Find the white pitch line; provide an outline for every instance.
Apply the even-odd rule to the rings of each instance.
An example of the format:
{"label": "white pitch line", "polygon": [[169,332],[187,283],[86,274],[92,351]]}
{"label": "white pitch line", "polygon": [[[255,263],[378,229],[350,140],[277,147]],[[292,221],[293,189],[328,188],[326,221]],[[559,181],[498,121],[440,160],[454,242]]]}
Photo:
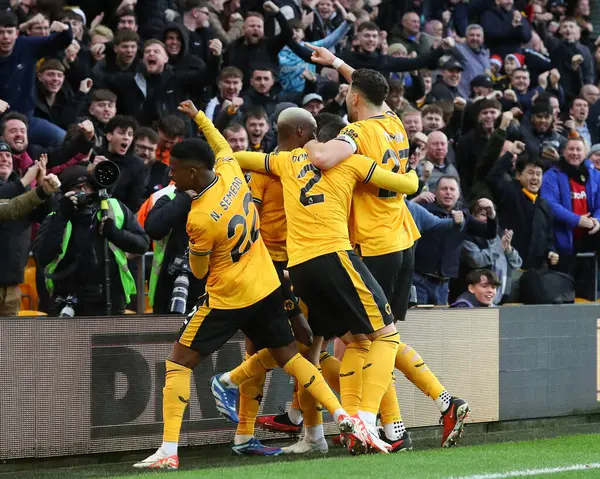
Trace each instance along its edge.
{"label": "white pitch line", "polygon": [[500,473],[489,473],[466,476],[452,476],[447,479],[500,479],[516,477],[524,477],[545,474],[553,474],[563,472],[576,471],[590,469],[600,469],[600,463],[591,463],[589,464],[578,464],[570,466],[548,468],[532,469],[519,470]]}

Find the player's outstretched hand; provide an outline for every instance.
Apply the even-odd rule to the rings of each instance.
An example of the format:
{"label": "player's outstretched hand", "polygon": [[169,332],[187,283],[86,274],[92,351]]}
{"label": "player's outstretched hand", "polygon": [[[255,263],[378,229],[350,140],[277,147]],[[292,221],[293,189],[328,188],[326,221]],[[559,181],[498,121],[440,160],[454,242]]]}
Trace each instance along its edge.
{"label": "player's outstretched hand", "polygon": [[336,58],[336,56],[327,49],[322,47],[315,46],[309,43],[304,44],[313,51],[311,58],[311,62],[325,66],[331,66]]}
{"label": "player's outstretched hand", "polygon": [[186,100],[179,104],[178,111],[179,111],[187,115],[192,119],[194,119],[198,113],[198,110],[194,104],[191,100]]}

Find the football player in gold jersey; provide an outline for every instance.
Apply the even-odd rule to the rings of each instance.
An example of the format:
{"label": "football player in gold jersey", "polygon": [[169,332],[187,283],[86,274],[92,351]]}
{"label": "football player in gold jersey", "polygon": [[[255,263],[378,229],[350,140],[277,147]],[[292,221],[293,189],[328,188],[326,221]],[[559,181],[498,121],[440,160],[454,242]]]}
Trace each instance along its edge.
{"label": "football player in gold jersey", "polygon": [[[337,336],[358,347],[369,346],[380,357],[387,357],[390,361],[374,363],[364,370],[366,392],[346,387],[340,376],[342,403],[349,397],[360,396],[375,417],[383,395],[389,386],[399,338],[394,325],[390,307],[381,288],[351,248],[348,232],[348,219],[354,189],[361,183],[370,184],[408,194],[417,187],[415,171],[402,175],[386,171],[370,159],[359,155],[352,156],[335,168],[322,172],[309,161],[307,152],[301,147],[314,136],[316,121],[304,109],[290,108],[282,113],[278,121],[279,152],[268,155],[240,152],[235,157],[245,169],[271,173],[281,178],[284,192],[284,203],[288,227],[287,245],[290,275],[296,291],[309,308],[309,320],[315,336],[329,338]],[[374,447],[385,452],[390,448],[382,446],[376,435],[374,425],[369,430]],[[356,445],[348,441],[348,449],[355,450]],[[315,347],[320,349],[319,341],[315,341]],[[366,339],[357,341],[357,335]]]}
{"label": "football player in gold jersey", "polygon": [[[409,143],[403,124],[384,102],[389,89],[386,79],[378,72],[365,69],[355,70],[324,48],[309,46],[314,50],[312,59],[315,63],[336,68],[350,84],[346,100],[349,118],[353,123],[343,128],[338,137],[325,143],[314,141],[307,143],[306,149],[314,165],[319,168],[326,169],[336,165],[355,153],[364,154],[374,159],[380,166],[400,174],[407,170]],[[354,197],[350,222],[352,239],[365,263],[384,290],[397,320],[404,320],[408,306],[414,262],[414,242],[421,237],[402,196],[386,190],[365,186]],[[463,399],[451,396],[427,367],[419,355],[408,345],[401,342],[396,359],[396,367],[422,391],[433,399],[442,414],[444,429],[442,440],[442,447],[452,446],[462,433],[469,406]],[[393,383],[380,404],[386,439],[393,445],[394,450],[410,449],[410,439],[402,420]],[[366,354],[363,348],[347,348],[340,369],[340,376],[359,370],[360,365],[375,361],[372,352]],[[352,369],[346,369],[345,358],[349,352],[355,359]],[[358,399],[355,404],[344,404],[350,412],[361,406]],[[446,49],[453,47],[453,39],[444,39]],[[351,375],[350,379],[360,388],[358,375]]]}
{"label": "football player in gold jersey", "polygon": [[[166,365],[166,375],[163,396],[164,433],[162,446],[155,453],[133,467],[178,469],[177,446],[184,412],[190,397],[190,377],[193,368],[223,345],[239,330],[243,331],[258,349],[262,349],[301,384],[332,414],[341,431],[365,449],[369,443],[363,421],[348,416],[316,367],[299,354],[284,309],[279,279],[260,234],[260,221],[242,172],[227,142],[202,112],[198,112],[192,102],[186,101],[180,105],[180,110],[192,117],[209,142],[198,139],[188,139],[175,146],[171,153],[171,174],[178,189],[197,192],[188,217],[187,230],[190,241],[190,264],[193,274],[200,279],[206,277],[206,293],[184,323]],[[218,398],[217,408],[225,416],[236,415],[237,387],[213,377],[211,381],[212,393]],[[264,447],[253,438],[239,447],[254,448]],[[248,379],[256,375],[248,370]]]}
{"label": "football player in gold jersey", "polygon": [[[286,246],[287,227],[284,209],[282,185],[277,177],[266,174],[246,172],[245,177],[260,217],[260,233],[277,272],[282,288],[284,309],[290,322],[301,353],[305,353],[312,343],[312,333],[298,305],[298,300],[292,290],[290,279],[284,276],[288,258]],[[254,437],[255,422],[267,428],[275,425],[300,432],[302,428],[302,416],[297,394],[294,394],[293,408],[289,415],[257,417],[266,379],[266,370],[263,374],[246,381],[239,388],[240,397],[239,404],[239,421],[234,439],[233,452],[239,454],[264,455],[272,455],[281,449],[266,447],[249,449],[237,445],[246,443]],[[247,339],[245,361],[257,351],[251,341]],[[295,410],[299,425],[291,420]],[[318,366],[318,357],[307,358]],[[308,413],[308,423],[311,423],[310,413]]]}

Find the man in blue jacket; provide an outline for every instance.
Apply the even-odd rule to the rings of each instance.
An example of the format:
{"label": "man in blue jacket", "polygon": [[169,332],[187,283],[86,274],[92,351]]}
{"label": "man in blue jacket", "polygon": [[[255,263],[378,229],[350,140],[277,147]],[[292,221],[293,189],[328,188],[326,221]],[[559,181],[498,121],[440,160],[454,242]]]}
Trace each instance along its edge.
{"label": "man in blue jacket", "polygon": [[563,155],[558,164],[549,169],[544,175],[540,194],[550,205],[554,218],[555,243],[560,255],[558,268],[564,272],[573,273],[575,265],[575,254],[585,252],[595,252],[599,250],[600,242],[600,235],[596,234],[600,231],[600,171],[596,170],[589,162],[585,161],[585,146],[583,138],[570,138],[565,148]]}
{"label": "man in blue jacket", "polygon": [[62,143],[66,132],[45,120],[33,117],[35,105],[35,92],[36,64],[39,59],[48,56],[52,56],[65,49],[72,43],[73,37],[71,26],[60,22],[52,22],[50,36],[44,37],[18,37],[18,21],[16,15],[10,11],[0,11],[0,114],[9,109],[19,112],[27,116],[29,120],[29,135],[32,142],[44,146],[51,146]]}

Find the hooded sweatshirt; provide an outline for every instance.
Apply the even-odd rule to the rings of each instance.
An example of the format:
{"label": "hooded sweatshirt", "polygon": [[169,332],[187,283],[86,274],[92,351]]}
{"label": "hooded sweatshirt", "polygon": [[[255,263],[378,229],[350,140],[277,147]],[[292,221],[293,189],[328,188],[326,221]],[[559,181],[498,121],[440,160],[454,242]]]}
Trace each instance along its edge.
{"label": "hooded sweatshirt", "polygon": [[168,33],[173,31],[177,32],[181,40],[181,49],[179,55],[173,55],[169,54],[169,63],[174,69],[178,70],[189,69],[194,70],[207,68],[205,62],[200,58],[190,54],[189,50],[190,44],[189,31],[181,23],[172,22],[167,24],[163,32],[162,37],[163,43],[166,43],[166,38]]}

